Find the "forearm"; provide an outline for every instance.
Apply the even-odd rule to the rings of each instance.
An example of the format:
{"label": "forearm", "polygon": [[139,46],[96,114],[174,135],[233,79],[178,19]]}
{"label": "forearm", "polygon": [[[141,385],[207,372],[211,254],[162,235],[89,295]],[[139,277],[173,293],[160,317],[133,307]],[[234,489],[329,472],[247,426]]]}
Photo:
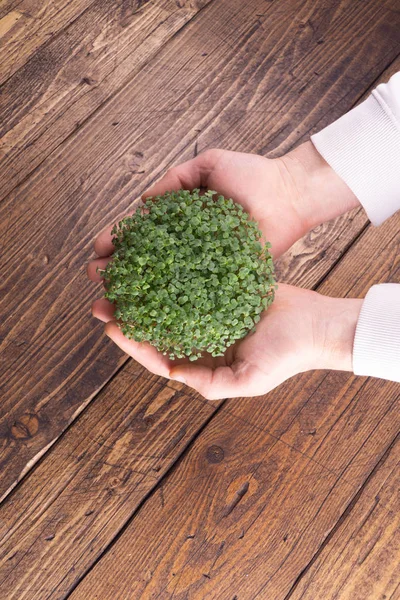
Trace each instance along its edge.
{"label": "forearm", "polygon": [[304,230],[307,231],[322,223],[341,215],[360,205],[359,201],[352,191],[330,166],[318,152],[310,140],[299,146],[279,159],[289,174],[297,191],[294,201],[296,205],[296,209],[303,224]]}
{"label": "forearm", "polygon": [[400,382],[400,284],[378,284],[370,289],[365,299],[340,299],[317,295],[318,300],[314,306],[315,312],[314,316],[315,326],[313,331],[315,340],[311,368],[353,371],[356,375],[371,376]]}

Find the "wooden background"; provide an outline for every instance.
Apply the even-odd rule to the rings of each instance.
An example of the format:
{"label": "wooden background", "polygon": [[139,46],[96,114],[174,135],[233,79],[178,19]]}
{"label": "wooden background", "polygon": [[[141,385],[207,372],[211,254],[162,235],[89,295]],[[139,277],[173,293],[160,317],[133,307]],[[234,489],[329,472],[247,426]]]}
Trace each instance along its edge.
{"label": "wooden background", "polygon": [[[104,338],[101,325],[90,316],[90,303],[102,290],[86,280],[85,269],[96,233],[131,208],[134,200],[170,166],[213,146],[274,156],[283,153],[351,108],[381,81],[400,69],[400,0],[0,0],[0,243],[1,247],[0,542],[0,597],[5,600],[184,599],[253,600],[396,600],[400,599],[399,385],[338,372],[315,372],[296,376],[263,398],[210,402],[177,383],[150,375]],[[400,281],[400,215],[375,230],[360,210],[314,230],[282,257],[277,266],[280,280],[334,295],[363,297],[373,282]]]}

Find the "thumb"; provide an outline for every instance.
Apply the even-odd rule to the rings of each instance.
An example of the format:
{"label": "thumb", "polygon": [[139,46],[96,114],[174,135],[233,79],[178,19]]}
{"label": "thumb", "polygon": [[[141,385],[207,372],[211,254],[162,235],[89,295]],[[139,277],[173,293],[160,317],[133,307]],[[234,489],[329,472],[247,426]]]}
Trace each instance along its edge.
{"label": "thumb", "polygon": [[143,200],[149,197],[161,195],[168,191],[176,191],[180,189],[184,189],[191,190],[197,188],[207,188],[207,184],[209,173],[213,170],[217,156],[220,151],[209,150],[192,159],[173,167],[167,171],[163,177],[158,181],[141,196]]}

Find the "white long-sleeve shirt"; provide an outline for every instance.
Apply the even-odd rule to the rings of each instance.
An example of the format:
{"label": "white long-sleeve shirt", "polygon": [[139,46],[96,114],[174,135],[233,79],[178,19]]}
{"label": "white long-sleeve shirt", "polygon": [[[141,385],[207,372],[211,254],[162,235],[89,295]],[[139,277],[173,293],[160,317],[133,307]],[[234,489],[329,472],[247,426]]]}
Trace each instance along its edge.
{"label": "white long-sleeve shirt", "polygon": [[[346,183],[357,197],[372,223],[377,226],[400,209],[400,72],[394,75],[387,84],[380,84],[366,100],[326,128],[310,138],[320,153],[335,171]],[[400,382],[400,284],[387,283],[373,286],[369,291],[363,303],[356,330],[353,352],[353,369],[355,374],[373,376]]]}

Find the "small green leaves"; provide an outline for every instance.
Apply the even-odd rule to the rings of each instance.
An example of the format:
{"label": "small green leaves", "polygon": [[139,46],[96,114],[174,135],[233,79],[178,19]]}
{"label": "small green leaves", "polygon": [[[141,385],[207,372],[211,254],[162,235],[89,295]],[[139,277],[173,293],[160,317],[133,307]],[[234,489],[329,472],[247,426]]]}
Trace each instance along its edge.
{"label": "small green leaves", "polygon": [[221,356],[229,346],[246,335],[259,322],[261,313],[273,302],[275,289],[274,272],[268,243],[263,248],[260,243],[261,232],[241,206],[210,190],[201,195],[197,189],[192,191],[180,190],[150,199],[130,217],[124,218],[113,230],[115,251],[112,260],[102,273],[107,289],[105,296],[116,305],[116,315],[125,336],[140,342],[146,340],[172,359],[186,356],[195,361],[206,351],[215,356]]}

